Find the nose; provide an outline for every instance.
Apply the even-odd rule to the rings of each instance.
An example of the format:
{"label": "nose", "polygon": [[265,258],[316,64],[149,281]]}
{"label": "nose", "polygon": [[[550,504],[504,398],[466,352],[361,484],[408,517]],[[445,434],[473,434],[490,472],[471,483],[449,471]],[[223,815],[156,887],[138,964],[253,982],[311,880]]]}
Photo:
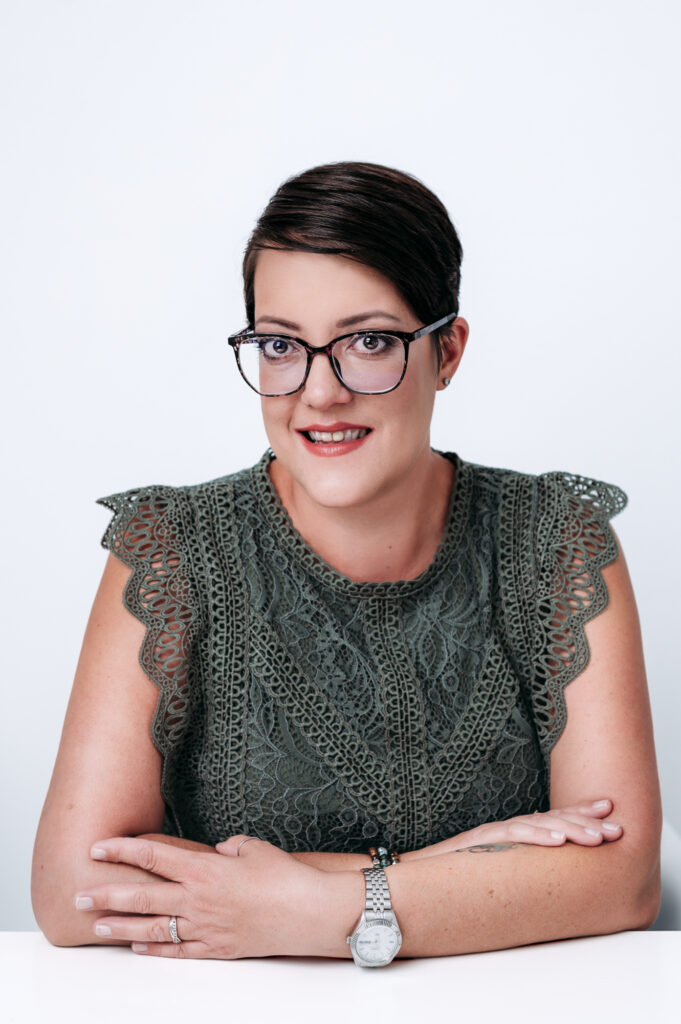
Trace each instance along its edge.
{"label": "nose", "polygon": [[301,399],[308,405],[314,408],[322,409],[352,401],[353,393],[343,386],[334,373],[328,356],[320,353],[312,358],[310,369],[305,385],[301,390]]}

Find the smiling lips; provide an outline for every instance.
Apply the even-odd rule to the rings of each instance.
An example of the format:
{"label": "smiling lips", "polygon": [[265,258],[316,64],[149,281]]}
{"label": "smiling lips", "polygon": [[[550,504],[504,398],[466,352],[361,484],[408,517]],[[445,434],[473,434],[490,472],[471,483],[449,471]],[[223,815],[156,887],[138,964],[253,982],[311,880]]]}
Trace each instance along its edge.
{"label": "smiling lips", "polygon": [[306,448],[318,455],[331,456],[346,454],[357,449],[371,432],[371,428],[343,422],[328,424],[312,424],[298,431]]}

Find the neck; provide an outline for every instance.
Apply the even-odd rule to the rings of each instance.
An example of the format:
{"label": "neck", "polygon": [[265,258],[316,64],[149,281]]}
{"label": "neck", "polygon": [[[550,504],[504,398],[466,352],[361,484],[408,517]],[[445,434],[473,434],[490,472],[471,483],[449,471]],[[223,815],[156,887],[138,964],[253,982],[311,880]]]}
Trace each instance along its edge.
{"label": "neck", "polygon": [[415,578],[427,569],[444,534],[455,471],[451,461],[428,449],[409,474],[368,503],[358,506],[337,508],[320,506],[293,479],[275,458],[269,466],[273,485],[295,528],[322,559],[344,575],[357,582],[385,582]]}

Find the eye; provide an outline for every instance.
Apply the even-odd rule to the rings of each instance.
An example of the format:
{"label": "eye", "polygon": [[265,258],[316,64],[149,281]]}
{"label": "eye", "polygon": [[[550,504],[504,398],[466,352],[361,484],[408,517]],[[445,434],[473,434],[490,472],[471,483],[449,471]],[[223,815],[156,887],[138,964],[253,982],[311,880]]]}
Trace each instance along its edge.
{"label": "eye", "polygon": [[284,337],[264,337],[257,340],[258,347],[263,357],[268,360],[273,361],[278,361],[297,356],[300,351],[299,346],[293,341]]}
{"label": "eye", "polygon": [[358,334],[352,338],[348,347],[353,354],[370,356],[385,354],[393,349],[399,342],[400,340],[389,334]]}

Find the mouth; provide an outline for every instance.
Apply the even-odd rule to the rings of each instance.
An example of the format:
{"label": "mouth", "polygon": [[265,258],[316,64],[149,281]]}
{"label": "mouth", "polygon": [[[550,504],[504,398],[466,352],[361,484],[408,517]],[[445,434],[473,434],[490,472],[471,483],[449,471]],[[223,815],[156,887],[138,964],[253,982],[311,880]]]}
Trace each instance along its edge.
{"label": "mouth", "polygon": [[315,423],[297,431],[302,439],[304,447],[311,453],[319,456],[332,457],[351,453],[366,443],[368,436],[372,433],[372,429],[361,425],[342,422],[338,422],[330,424]]}
{"label": "mouth", "polygon": [[364,437],[371,432],[371,428],[349,428],[347,429],[339,429],[331,431],[313,430],[303,430],[299,431],[308,441],[315,444],[344,443],[355,441]]}

